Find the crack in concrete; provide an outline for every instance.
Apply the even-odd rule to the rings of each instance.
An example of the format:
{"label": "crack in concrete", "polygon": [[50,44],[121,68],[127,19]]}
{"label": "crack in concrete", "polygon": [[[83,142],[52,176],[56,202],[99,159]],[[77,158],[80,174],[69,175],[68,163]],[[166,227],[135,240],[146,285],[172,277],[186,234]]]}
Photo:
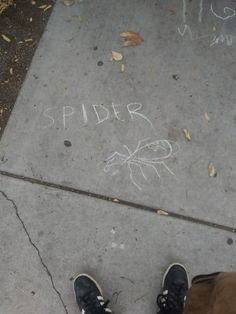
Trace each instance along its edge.
{"label": "crack in concrete", "polygon": [[42,257],[39,249],[33,241],[28,231],[24,222],[19,213],[18,208],[13,200],[8,197],[6,193],[1,190],[0,191],[0,192],[6,200],[12,204],[15,210],[15,213],[17,218],[21,224],[24,231],[27,237],[30,244],[36,251],[40,261],[47,274],[50,279],[52,286],[53,289],[57,295],[63,307],[66,314],[68,314],[68,311],[66,306],[62,298],[61,294],[56,287],[51,273],[50,272]]}
{"label": "crack in concrete", "polygon": [[156,207],[149,206],[119,198],[119,199],[109,196],[76,188],[59,184],[53,182],[49,182],[44,180],[25,176],[13,173],[6,171],[0,170],[0,175],[19,180],[33,184],[37,184],[37,185],[55,189],[69,192],[70,193],[74,193],[80,195],[97,199],[104,201],[112,202],[113,204],[117,204],[134,208],[148,212],[154,213],[161,216],[173,218],[192,223],[198,224],[217,229],[222,230],[236,234],[236,227],[233,227],[221,224],[216,223],[202,219],[190,216],[179,214],[175,212],[168,210]]}

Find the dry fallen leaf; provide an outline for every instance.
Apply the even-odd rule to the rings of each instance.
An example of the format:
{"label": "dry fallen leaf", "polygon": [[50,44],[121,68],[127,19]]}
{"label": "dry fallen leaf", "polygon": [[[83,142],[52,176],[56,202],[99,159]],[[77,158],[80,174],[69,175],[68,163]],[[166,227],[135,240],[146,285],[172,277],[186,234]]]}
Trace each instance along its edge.
{"label": "dry fallen leaf", "polygon": [[120,201],[118,199],[114,198],[113,200],[114,202],[118,202],[119,204]]}
{"label": "dry fallen leaf", "polygon": [[11,69],[9,71],[12,76],[13,74],[13,68],[9,68]]}
{"label": "dry fallen leaf", "polygon": [[123,55],[119,52],[115,51],[111,51],[111,56],[110,60],[113,61],[113,60],[116,61],[121,61],[123,59]]}
{"label": "dry fallen leaf", "polygon": [[144,40],[138,33],[130,31],[126,31],[121,33],[120,34],[121,38],[124,47],[133,46],[141,44]]}
{"label": "dry fallen leaf", "polygon": [[3,34],[1,34],[1,36],[5,41],[10,42],[11,42],[11,39],[5,35]]}
{"label": "dry fallen leaf", "polygon": [[63,1],[65,6],[70,6],[74,4],[74,0],[65,0]]}
{"label": "dry fallen leaf", "polygon": [[191,140],[191,136],[189,130],[187,128],[183,128],[182,131],[186,139],[189,141]]}
{"label": "dry fallen leaf", "polygon": [[31,38],[27,38],[29,39],[24,39],[25,42],[32,42],[34,40]]}
{"label": "dry fallen leaf", "polygon": [[123,73],[125,70],[125,64],[121,64],[121,72]]}
{"label": "dry fallen leaf", "polygon": [[158,209],[157,212],[158,215],[163,215],[168,216],[169,214],[169,213],[161,209]]}
{"label": "dry fallen leaf", "polygon": [[12,0],[0,0],[0,14],[10,6],[15,2]]}
{"label": "dry fallen leaf", "polygon": [[211,177],[216,177],[217,176],[217,172],[213,164],[213,163],[210,162],[208,165],[208,175]]}
{"label": "dry fallen leaf", "polygon": [[205,111],[204,116],[207,121],[210,121],[210,118],[207,112],[206,113]]}
{"label": "dry fallen leaf", "polygon": [[51,5],[49,5],[45,7],[43,11],[45,12],[53,6]]}
{"label": "dry fallen leaf", "polygon": [[44,9],[48,6],[45,4],[38,7],[40,9]]}

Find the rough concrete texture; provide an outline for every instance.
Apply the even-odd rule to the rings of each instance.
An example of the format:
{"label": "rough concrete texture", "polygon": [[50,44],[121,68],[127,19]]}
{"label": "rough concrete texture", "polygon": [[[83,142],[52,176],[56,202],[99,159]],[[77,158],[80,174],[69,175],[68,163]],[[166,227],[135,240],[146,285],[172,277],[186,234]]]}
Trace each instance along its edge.
{"label": "rough concrete texture", "polygon": [[[94,1],[78,2],[68,9],[59,0],[41,42],[1,143],[1,169],[32,177],[41,178],[54,182],[154,206],[158,206],[202,218],[207,218],[219,223],[235,225],[235,161],[236,149],[234,141],[235,131],[235,36],[235,18],[219,19],[210,10],[210,1],[204,1],[201,24],[199,21],[199,3],[187,1],[185,19],[181,1],[138,1],[134,2],[101,0],[94,10]],[[121,48],[119,33],[128,30],[138,31],[145,40],[141,46]],[[159,141],[159,148],[153,144],[135,155],[130,163],[123,160],[129,155],[125,145],[133,152],[141,139],[147,144],[157,140],[168,140],[171,145],[171,152],[167,144]],[[109,61],[111,50],[121,51],[124,56],[125,72],[120,71],[121,63]],[[113,160],[116,165],[104,170],[105,162],[115,151],[123,155]],[[208,162],[213,162],[218,172],[217,178],[209,178],[207,172]],[[188,128],[193,139],[188,143],[182,135],[182,128]],[[222,12],[226,3],[215,1],[213,11]],[[127,112],[138,108],[137,104],[126,107],[133,102],[143,104],[139,112],[142,116]],[[98,115],[102,118],[110,117],[100,124],[92,105],[97,105]],[[159,157],[156,169],[145,161]],[[187,30],[183,38],[184,20],[191,28],[192,36]],[[115,109],[120,112],[116,118],[111,104],[122,105]],[[140,163],[133,163],[135,157],[146,159]],[[83,118],[82,103],[86,111],[87,119]],[[203,117],[206,111],[210,116],[209,122]],[[65,140],[70,142],[72,146],[65,146]],[[104,66],[96,65],[101,60]],[[231,3],[231,7],[236,8],[236,4]],[[145,117],[152,123],[152,127]],[[163,160],[170,171],[163,164]]]}
{"label": "rough concrete texture", "polygon": [[0,272],[0,313],[17,313],[21,314],[44,313],[64,313],[56,292],[52,287],[51,279],[48,275],[46,270],[39,257],[37,251],[31,242],[23,227],[22,222],[18,216],[18,209],[14,202],[10,200],[4,192],[0,191],[0,213],[1,217],[0,224],[1,269]]}
{"label": "rough concrete texture", "polygon": [[[64,309],[51,284],[50,279],[37,255],[36,248],[52,277],[54,284],[70,314],[78,312],[73,293],[71,280],[77,273],[84,272],[90,273],[101,283],[106,297],[112,300],[111,306],[116,313],[156,313],[156,306],[155,302],[157,294],[160,290],[161,278],[167,265],[175,261],[184,263],[189,270],[191,276],[199,273],[223,270],[235,270],[235,244],[227,245],[228,238],[236,242],[236,236],[223,231],[184,222],[176,221],[171,218],[159,216],[116,204],[100,201],[70,193],[47,188],[11,179],[0,180],[1,187],[4,183],[4,192],[11,201],[1,194],[0,201],[4,208],[2,226],[1,241],[6,238],[9,252],[4,251],[4,256],[11,256],[7,261],[3,260],[1,269],[5,279],[0,284],[6,298],[1,298],[0,312],[7,314],[18,314],[18,308],[24,308],[20,313],[63,313]],[[15,214],[15,206],[35,247],[29,243],[21,224]],[[35,296],[31,295],[31,290],[35,291]]]}
{"label": "rough concrete texture", "polygon": [[[0,199],[2,220],[1,239],[7,247],[13,247],[10,254],[4,245],[0,286],[4,296],[0,306],[6,314],[25,313],[51,313],[60,312],[76,313],[70,278],[78,272],[88,271],[95,275],[112,298],[112,305],[117,313],[155,313],[155,300],[164,268],[175,259],[185,263],[192,273],[235,269],[235,244],[229,245],[235,238],[234,233],[227,233],[219,229],[159,216],[143,211],[64,191],[68,187],[154,207],[161,207],[178,214],[234,228],[236,224],[235,203],[236,170],[235,166],[236,144],[235,76],[236,4],[232,1],[181,1],[144,1],[86,0],[76,2],[72,7],[65,7],[61,1],[57,1],[46,31],[40,43],[24,84],[0,144]],[[137,31],[145,40],[140,46],[122,48],[118,33],[128,30]],[[8,178],[11,174],[42,180],[41,185]],[[112,49],[122,53],[123,59],[120,63],[109,60]],[[208,162],[213,163],[217,171],[217,177],[208,177]],[[44,187],[43,180],[62,185],[62,190]],[[187,141],[181,131],[187,127],[192,139]],[[10,277],[11,271],[17,274],[12,284]],[[17,207],[20,217],[15,216]],[[25,225],[24,229],[20,219],[21,216]],[[53,289],[50,274],[55,285]],[[31,295],[34,286],[36,294]],[[121,72],[122,62],[125,70]]]}

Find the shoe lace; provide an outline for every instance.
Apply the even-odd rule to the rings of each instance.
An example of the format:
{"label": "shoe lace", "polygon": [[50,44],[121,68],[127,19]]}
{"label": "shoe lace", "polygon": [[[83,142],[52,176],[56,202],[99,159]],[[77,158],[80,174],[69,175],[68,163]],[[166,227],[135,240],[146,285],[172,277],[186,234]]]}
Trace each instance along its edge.
{"label": "shoe lace", "polygon": [[92,292],[88,292],[88,293],[84,295],[81,299],[85,305],[84,310],[86,314],[102,314],[106,313],[106,310],[105,310],[110,301],[108,299],[102,306],[101,304],[97,298],[97,296]]}
{"label": "shoe lace", "polygon": [[184,285],[182,284],[174,284],[171,290],[172,291],[165,291],[161,294],[158,295],[157,299],[157,303],[161,312],[159,313],[168,314],[182,314],[183,309],[184,305]]}

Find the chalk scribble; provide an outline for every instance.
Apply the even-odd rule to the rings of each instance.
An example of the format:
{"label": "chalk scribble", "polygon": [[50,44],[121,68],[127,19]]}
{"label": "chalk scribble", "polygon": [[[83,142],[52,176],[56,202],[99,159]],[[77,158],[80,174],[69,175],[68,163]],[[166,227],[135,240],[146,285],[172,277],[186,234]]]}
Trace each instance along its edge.
{"label": "chalk scribble", "polygon": [[222,20],[227,20],[231,18],[235,17],[236,13],[236,11],[233,9],[229,7],[224,7],[223,12],[224,12],[224,16],[222,16],[216,13],[213,8],[213,4],[211,3],[210,9],[213,14],[213,15]]}
{"label": "chalk scribble", "polygon": [[[108,158],[105,161],[106,164],[103,171],[108,172],[116,166],[126,166],[128,169],[131,182],[141,191],[141,188],[134,178],[134,169],[138,168],[142,177],[147,181],[148,179],[145,173],[145,167],[152,169],[155,175],[160,178],[158,166],[164,167],[167,172],[173,176],[175,176],[174,172],[166,165],[166,160],[173,156],[174,152],[172,143],[168,140],[159,140],[151,141],[148,139],[144,139],[139,141],[137,146],[134,151],[131,151],[129,147],[125,145],[123,145],[128,154],[123,154],[116,151]],[[116,171],[112,174],[116,174],[119,172]]]}

